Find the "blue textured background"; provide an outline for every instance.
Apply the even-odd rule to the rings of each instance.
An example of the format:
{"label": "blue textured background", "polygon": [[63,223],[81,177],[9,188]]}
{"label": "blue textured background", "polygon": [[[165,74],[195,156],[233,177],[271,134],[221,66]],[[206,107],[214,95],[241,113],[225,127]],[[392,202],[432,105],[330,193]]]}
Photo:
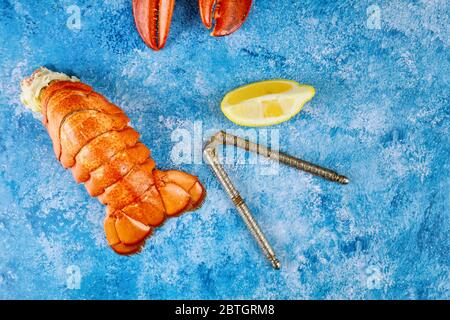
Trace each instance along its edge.
{"label": "blue textured background", "polygon": [[[137,298],[160,299],[185,298],[278,298],[282,299],[383,298],[450,298],[449,261],[450,240],[449,217],[449,83],[450,7],[448,1],[377,1],[381,15],[381,30],[367,28],[367,9],[373,1],[256,0],[245,26],[229,38],[212,38],[199,20],[196,0],[177,1],[171,32],[166,49],[157,53],[146,48],[135,31],[129,0],[83,1],[28,1],[0,0],[0,298]],[[49,138],[41,124],[19,103],[19,82],[41,64],[76,75],[126,110],[162,168],[180,167],[200,176],[210,194],[201,210],[169,221],[150,239],[140,256],[120,257],[108,248],[102,231],[103,209],[54,159]],[[284,267],[275,272],[263,257],[207,165],[177,165],[170,159],[172,130],[182,128],[192,131],[193,121],[202,120],[204,128],[237,128],[220,113],[219,104],[224,94],[236,86],[277,76],[315,85],[318,94],[298,116],[278,127],[282,149],[350,176],[351,184],[343,187],[281,166],[279,175],[263,176],[252,166],[227,166],[232,176],[273,245]],[[81,8],[81,31],[66,28],[67,7],[74,4]],[[82,275],[80,290],[67,288],[68,266],[79,266]]]}

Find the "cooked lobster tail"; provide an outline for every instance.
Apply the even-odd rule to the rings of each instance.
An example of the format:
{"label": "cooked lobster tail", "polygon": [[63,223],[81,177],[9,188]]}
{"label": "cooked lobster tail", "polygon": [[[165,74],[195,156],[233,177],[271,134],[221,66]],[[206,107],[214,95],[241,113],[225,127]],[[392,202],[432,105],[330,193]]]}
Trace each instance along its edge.
{"label": "cooked lobster tail", "polygon": [[[138,252],[154,228],[160,226],[166,218],[179,215],[187,210],[194,210],[200,206],[205,196],[205,189],[195,176],[176,170],[163,171],[157,170],[148,148],[139,141],[139,135],[129,124],[129,119],[122,109],[111,103],[90,87],[82,83],[71,80],[54,80],[45,85],[36,96],[43,118],[43,123],[47,129],[53,144],[55,155],[65,168],[70,168],[76,181],[84,184],[89,194],[107,206],[104,225],[107,240],[111,247],[120,254],[130,254]],[[37,87],[31,85],[33,81],[39,81],[42,74],[46,74],[48,82],[50,73],[46,68],[41,68],[22,84],[23,90],[29,87]]]}

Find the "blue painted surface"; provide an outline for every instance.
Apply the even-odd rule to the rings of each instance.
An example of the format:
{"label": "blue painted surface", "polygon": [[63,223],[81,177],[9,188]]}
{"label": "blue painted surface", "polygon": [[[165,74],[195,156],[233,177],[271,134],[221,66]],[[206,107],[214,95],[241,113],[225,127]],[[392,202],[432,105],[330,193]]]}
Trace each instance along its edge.
{"label": "blue painted surface", "polygon": [[[246,25],[232,36],[215,40],[200,23],[195,0],[177,2],[167,48],[155,54],[144,46],[134,28],[129,0],[85,1],[27,1],[1,0],[0,9],[0,298],[82,298],[136,298],[159,299],[188,298],[277,298],[281,299],[450,298],[449,263],[450,238],[449,221],[449,40],[449,1],[377,1],[382,25],[377,29],[371,1],[256,1]],[[41,65],[76,75],[125,109],[162,168],[181,168],[200,176],[210,194],[201,210],[169,221],[150,239],[140,256],[120,257],[107,247],[102,228],[103,208],[72,180],[70,172],[64,171],[53,157],[51,144],[43,126],[19,103],[19,81]],[[194,121],[202,121],[203,129],[237,129],[219,111],[220,100],[229,89],[254,81],[279,77],[287,78],[314,85],[318,94],[296,118],[276,127],[282,149],[350,176],[351,184],[344,187],[280,166],[278,175],[261,175],[259,167],[248,165],[226,166],[271,242],[284,266],[275,272],[265,260],[206,164],[176,164],[170,154],[177,142],[170,139],[174,129],[193,131]],[[66,28],[68,6],[76,4],[81,9],[81,30]],[[80,268],[80,289],[71,289],[70,268]]]}

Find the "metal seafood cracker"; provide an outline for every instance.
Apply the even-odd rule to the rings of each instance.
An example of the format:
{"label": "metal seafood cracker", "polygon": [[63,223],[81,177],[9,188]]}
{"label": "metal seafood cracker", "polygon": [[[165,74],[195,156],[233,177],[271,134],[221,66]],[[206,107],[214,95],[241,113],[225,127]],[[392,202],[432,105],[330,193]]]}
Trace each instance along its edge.
{"label": "metal seafood cracker", "polygon": [[227,193],[237,208],[237,209],[253,236],[275,269],[279,269],[281,265],[274,252],[241,196],[220,163],[216,153],[216,146],[221,145],[229,145],[241,148],[247,151],[251,151],[292,167],[338,183],[345,184],[349,184],[349,179],[333,171],[278,151],[275,151],[269,148],[234,135],[228,134],[222,130],[211,137],[210,142],[206,144],[203,152],[206,159]]}

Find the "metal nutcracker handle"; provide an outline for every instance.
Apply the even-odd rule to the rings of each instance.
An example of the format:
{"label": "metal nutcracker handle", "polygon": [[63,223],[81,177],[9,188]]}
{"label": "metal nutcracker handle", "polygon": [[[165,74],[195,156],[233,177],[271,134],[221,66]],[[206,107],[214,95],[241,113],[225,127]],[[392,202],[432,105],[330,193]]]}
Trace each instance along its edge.
{"label": "metal nutcracker handle", "polygon": [[211,137],[210,141],[205,146],[203,153],[205,158],[220,182],[231,199],[248,228],[267,258],[275,269],[279,269],[281,265],[275,254],[273,249],[264,235],[245,202],[225,171],[220,163],[216,153],[216,147],[219,145],[229,145],[241,148],[247,151],[256,153],[285,164],[289,166],[338,183],[345,184],[350,183],[348,178],[333,171],[289,155],[272,149],[228,133],[223,131],[219,131]]}

